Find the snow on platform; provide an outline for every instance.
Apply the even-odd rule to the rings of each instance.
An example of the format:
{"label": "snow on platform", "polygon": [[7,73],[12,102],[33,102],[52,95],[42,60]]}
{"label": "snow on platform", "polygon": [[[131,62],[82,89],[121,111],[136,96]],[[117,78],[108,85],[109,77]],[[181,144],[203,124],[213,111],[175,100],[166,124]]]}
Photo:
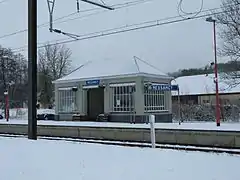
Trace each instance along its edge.
{"label": "snow on platform", "polygon": [[237,180],[240,176],[239,165],[240,167],[240,156],[236,156],[224,154],[219,155],[210,153],[192,152],[143,148],[136,148],[90,144],[60,141],[51,141],[43,140],[33,141],[22,138],[7,138],[0,137],[0,156],[1,162],[0,167],[1,171],[0,176],[0,180],[78,180],[95,180],[99,179],[104,180],[161,180]]}
{"label": "snow on platform", "polygon": [[[155,126],[156,128],[171,129],[187,129],[206,130],[213,130],[234,131],[240,131],[240,123],[222,123],[220,127],[217,127],[215,122],[196,122],[192,123],[183,123],[180,125],[177,123],[156,123]],[[150,128],[150,124],[138,124],[122,123],[118,123],[98,122],[87,122],[59,121],[38,121],[38,125],[46,125],[67,126],[80,126],[101,127],[113,127],[134,128]],[[24,120],[10,119],[8,123],[4,120],[0,120],[0,124],[27,124],[27,120]]]}

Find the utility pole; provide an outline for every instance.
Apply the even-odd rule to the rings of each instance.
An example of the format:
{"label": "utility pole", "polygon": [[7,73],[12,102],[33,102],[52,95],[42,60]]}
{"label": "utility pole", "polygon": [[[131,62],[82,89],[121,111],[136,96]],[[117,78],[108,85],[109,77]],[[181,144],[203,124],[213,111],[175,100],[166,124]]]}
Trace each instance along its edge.
{"label": "utility pole", "polygon": [[[4,94],[6,90],[6,85],[5,70],[5,61],[6,57],[4,55],[2,58],[1,64],[2,74],[2,78],[4,89]],[[6,116],[7,118],[7,113],[6,106],[7,108],[6,102],[5,100],[4,115],[5,119],[7,119]],[[5,93],[4,96],[5,98]]]}
{"label": "utility pole", "polygon": [[209,17],[205,19],[207,20],[205,21],[213,23],[213,30],[214,46],[214,68],[215,78],[214,83],[215,81],[216,97],[216,108],[215,106],[216,112],[216,125],[219,126],[220,126],[220,104],[219,95],[218,78],[218,69],[217,56],[216,39],[216,20],[211,17]]}
{"label": "utility pole", "polygon": [[28,0],[28,84],[29,88],[28,107],[28,138],[34,140],[38,139],[37,138],[37,112],[36,108],[37,100],[37,0]]}
{"label": "utility pole", "polygon": [[4,110],[5,118],[8,123],[9,119],[9,84],[8,80],[9,82],[8,72],[6,72],[6,70],[8,67],[8,60],[10,60],[9,56],[8,55],[4,55],[3,57],[2,55],[2,68],[4,89],[5,106]]}

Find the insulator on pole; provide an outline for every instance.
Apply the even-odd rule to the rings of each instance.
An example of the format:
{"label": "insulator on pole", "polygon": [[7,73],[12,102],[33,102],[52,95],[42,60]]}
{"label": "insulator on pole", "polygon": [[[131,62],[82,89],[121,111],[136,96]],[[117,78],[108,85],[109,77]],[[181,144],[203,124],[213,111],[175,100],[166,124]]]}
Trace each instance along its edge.
{"label": "insulator on pole", "polygon": [[78,14],[80,11],[80,7],[79,0],[77,0],[77,10]]}
{"label": "insulator on pole", "polygon": [[53,14],[54,10],[55,0],[47,0],[48,7],[49,13],[49,29],[51,33],[53,29]]}

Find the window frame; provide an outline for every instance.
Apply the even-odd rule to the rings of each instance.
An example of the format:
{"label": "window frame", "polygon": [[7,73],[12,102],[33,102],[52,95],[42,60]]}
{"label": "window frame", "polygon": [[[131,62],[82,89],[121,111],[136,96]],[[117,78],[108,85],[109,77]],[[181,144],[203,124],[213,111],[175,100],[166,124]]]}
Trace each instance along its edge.
{"label": "window frame", "polygon": [[149,112],[164,112],[168,111],[167,107],[166,106],[166,89],[165,91],[157,88],[157,89],[152,88],[151,86],[158,85],[167,85],[169,84],[151,83],[147,82],[145,83],[144,84],[144,112],[148,113]]}
{"label": "window frame", "polygon": [[[134,113],[135,111],[135,93],[136,87],[135,83],[121,83],[117,84],[110,84],[110,87],[112,91],[112,107],[111,111],[114,113]],[[117,100],[120,100],[120,105],[118,105]]]}
{"label": "window frame", "polygon": [[[72,89],[77,87],[67,87],[65,88],[58,88],[58,112],[61,113],[73,113],[77,111],[77,91],[75,91]],[[74,106],[73,104],[74,102]]]}

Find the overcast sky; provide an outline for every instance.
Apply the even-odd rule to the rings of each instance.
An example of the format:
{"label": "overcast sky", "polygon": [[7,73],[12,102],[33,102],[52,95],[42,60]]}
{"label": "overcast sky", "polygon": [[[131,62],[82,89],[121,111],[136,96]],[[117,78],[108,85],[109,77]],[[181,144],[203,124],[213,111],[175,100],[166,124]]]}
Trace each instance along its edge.
{"label": "overcast sky", "polygon": [[[96,60],[105,58],[110,59],[127,59],[131,60],[134,55],[147,61],[156,66],[164,72],[168,72],[177,71],[178,69],[204,66],[213,60],[212,39],[212,26],[203,19],[195,20],[167,25],[141,30],[87,40],[74,42],[66,45],[73,51],[72,58],[75,67],[89,60]],[[76,34],[83,34],[117,27],[129,24],[138,23],[165,18],[166,17],[178,15],[177,6],[178,0],[153,0],[139,5],[120,9],[113,11],[108,11],[76,20],[63,23],[55,24],[54,27],[62,30]],[[9,0],[0,4],[0,13],[1,21],[0,36],[27,28],[27,0]],[[56,5],[54,14],[54,18],[60,17],[72,13],[76,11],[76,0],[56,0]],[[0,44],[5,47],[18,48],[27,44],[27,31],[16,35],[4,38],[0,38]],[[42,43],[47,41],[68,38],[62,35],[48,32],[48,26],[38,29],[38,41]],[[38,0],[38,25],[48,21],[48,10],[46,0]],[[184,9],[187,11],[194,11],[198,9],[202,0],[184,0]],[[220,0],[204,0],[204,9],[220,7]],[[105,3],[111,5],[132,1],[134,0],[104,0]],[[96,7],[81,2],[80,6],[81,10],[87,9]],[[93,12],[93,11],[86,13],[80,13],[67,18],[79,17]],[[103,12],[103,9],[98,10]]]}

